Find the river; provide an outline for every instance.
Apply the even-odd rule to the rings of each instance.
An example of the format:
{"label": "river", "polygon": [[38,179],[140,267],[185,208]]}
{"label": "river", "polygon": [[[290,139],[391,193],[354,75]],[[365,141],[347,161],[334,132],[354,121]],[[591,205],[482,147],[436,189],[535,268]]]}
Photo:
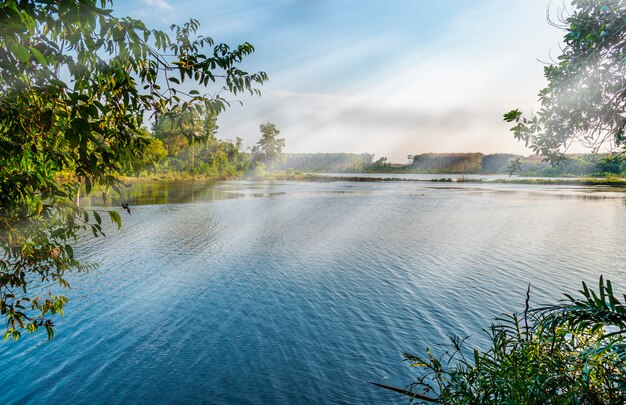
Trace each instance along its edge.
{"label": "river", "polygon": [[527,285],[531,284],[531,305],[549,304],[578,289],[582,280],[595,284],[601,274],[623,287],[626,279],[626,193],[612,188],[471,183],[391,182],[236,182],[206,183],[135,184],[123,192],[131,207],[131,216],[118,207],[124,222],[121,231],[108,224],[106,239],[85,235],[74,248],[79,258],[100,265],[89,273],[72,275],[66,316],[58,320],[55,339],[47,342],[44,332],[0,345],[0,403],[272,403],[353,404],[406,403],[406,398],[365,383],[369,380],[402,387],[413,380],[416,372],[401,360],[403,351],[421,354],[428,345],[436,352],[446,350],[447,335],[468,336],[469,346],[486,347],[485,327],[500,313],[523,310]]}

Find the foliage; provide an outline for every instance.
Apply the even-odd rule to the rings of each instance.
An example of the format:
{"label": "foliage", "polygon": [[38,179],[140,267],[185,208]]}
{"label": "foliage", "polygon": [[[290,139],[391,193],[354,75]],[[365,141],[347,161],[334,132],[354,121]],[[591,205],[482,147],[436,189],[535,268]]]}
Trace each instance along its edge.
{"label": "foliage", "polygon": [[597,171],[601,173],[619,175],[626,172],[626,160],[623,155],[610,155],[602,158],[597,164]]}
{"label": "foliage", "polygon": [[207,176],[214,178],[228,178],[242,174],[248,167],[249,160],[242,149],[242,141],[239,137],[235,142],[217,139],[217,113],[201,108],[189,108],[184,112],[174,111],[162,116],[154,123],[152,134],[154,138],[162,140],[168,151],[170,158],[167,162],[169,171],[180,172],[185,172]]}
{"label": "foliage", "polygon": [[538,93],[542,108],[536,113],[526,117],[517,109],[504,114],[505,121],[516,123],[512,130],[516,139],[521,140],[536,153],[542,155],[546,161],[554,165],[561,163],[564,159],[563,153],[574,142],[578,142],[596,152],[602,147],[621,148],[626,147],[626,22],[626,9],[623,0],[573,0],[571,13],[564,20],[565,37],[562,53],[555,62],[546,66],[543,71],[549,85]]}
{"label": "foliage", "polygon": [[193,115],[193,110],[187,110],[185,114],[176,115],[171,113],[166,115],[161,116],[152,124],[152,136],[162,142],[167,151],[169,156],[175,156],[190,145],[191,140],[196,134],[201,124],[197,118]]}
{"label": "foliage", "polygon": [[253,177],[258,178],[262,178],[266,176],[265,166],[262,162],[258,161],[257,160],[254,164],[252,173]]}
{"label": "foliage", "polygon": [[407,388],[406,394],[424,403],[429,402],[452,404],[543,404],[547,403],[572,404],[623,403],[626,399],[626,297],[621,302],[614,294],[611,283],[600,278],[598,292],[591,290],[583,283],[582,298],[575,298],[566,294],[567,300],[556,305],[532,311],[528,311],[528,299],[525,313],[501,317],[488,331],[491,347],[483,352],[475,349],[471,355],[466,356],[462,339],[451,339],[453,351],[435,357],[427,348],[426,357],[405,354],[405,358],[422,371],[418,380]]}
{"label": "foliage", "polygon": [[315,153],[295,154],[284,154],[284,160],[281,164],[276,166],[283,170],[297,170],[310,173],[351,172],[405,173],[504,174],[512,174],[519,173],[527,176],[550,177],[557,176],[561,177],[592,176],[611,174],[620,174],[626,171],[626,162],[622,156],[617,154],[565,154],[561,165],[553,166],[543,161],[541,157],[533,155],[525,157],[512,154],[450,153],[428,153],[411,155],[413,160],[410,164],[394,164],[381,157],[374,163],[372,154],[332,153]]}
{"label": "foliage", "polygon": [[[6,337],[17,339],[24,330],[31,332],[45,326],[51,338],[53,331],[52,314],[61,313],[68,298],[47,293],[51,282],[63,288],[69,286],[66,276],[67,271],[86,269],[75,257],[72,242],[82,230],[91,230],[95,236],[103,234],[101,214],[78,207],[75,202],[81,187],[87,195],[97,186],[104,194],[117,185],[117,176],[133,168],[141,160],[146,146],[153,145],[142,131],[144,116],[164,114],[175,108],[182,111],[197,105],[218,113],[229,104],[223,95],[201,94],[198,90],[182,91],[178,85],[189,80],[202,88],[214,84],[226,94],[259,93],[255,86],[268,79],[264,73],[249,74],[238,67],[242,60],[255,49],[246,42],[233,49],[224,44],[215,45],[212,39],[195,35],[199,23],[193,20],[180,26],[172,25],[173,40],[162,32],[148,29],[142,22],[128,17],[117,19],[107,7],[110,1],[82,0],[2,0],[0,5],[0,245],[4,253],[0,261],[0,311],[7,321]],[[122,217],[113,209],[108,215],[119,227]]]}
{"label": "foliage", "polygon": [[140,158],[134,164],[135,173],[138,174],[145,170],[148,171],[155,171],[165,162],[168,155],[168,152],[163,143],[160,139],[152,138],[147,138],[146,144],[142,150]]}
{"label": "foliage", "polygon": [[505,154],[489,154],[482,157],[481,167],[480,171],[483,173],[491,174],[504,172],[509,169],[511,162],[513,162],[520,157],[512,154]]}
{"label": "foliage", "polygon": [[271,170],[278,159],[279,161],[282,156],[282,151],[285,146],[285,138],[278,138],[280,132],[273,123],[268,122],[260,125],[261,138],[253,148],[252,153],[255,160],[261,162]]}

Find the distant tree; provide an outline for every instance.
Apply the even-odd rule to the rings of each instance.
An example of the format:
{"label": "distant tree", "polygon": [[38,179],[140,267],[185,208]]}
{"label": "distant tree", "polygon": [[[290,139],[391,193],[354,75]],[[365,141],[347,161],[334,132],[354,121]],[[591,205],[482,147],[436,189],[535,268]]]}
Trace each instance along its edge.
{"label": "distant tree", "polygon": [[153,137],[162,141],[167,150],[169,155],[174,156],[178,154],[183,150],[190,145],[191,138],[199,135],[194,130],[195,127],[200,127],[200,123],[197,118],[193,115],[191,110],[187,110],[186,114],[177,114],[171,113],[162,115],[153,123],[152,132]]}
{"label": "distant tree", "polygon": [[277,160],[281,158],[283,149],[285,146],[285,138],[278,138],[280,132],[273,123],[268,122],[260,125],[261,138],[252,150],[255,160],[262,162],[264,165],[269,166],[271,172]]}
{"label": "distant tree", "polygon": [[521,173],[522,169],[521,163],[521,159],[522,158],[519,157],[512,159],[509,160],[509,165],[508,163],[507,169],[509,176],[510,177],[515,174],[517,173]]}
{"label": "distant tree", "polygon": [[482,153],[425,153],[423,154],[414,155],[413,159],[412,168],[419,171],[441,173],[474,173],[480,171],[483,159]]}
{"label": "distant tree", "polygon": [[543,71],[549,85],[538,93],[541,107],[537,113],[526,117],[517,109],[504,114],[505,121],[516,123],[512,130],[516,139],[521,140],[537,154],[544,156],[545,160],[553,164],[559,164],[565,160],[564,152],[575,141],[595,152],[605,146],[612,149],[624,148],[626,143],[626,7],[623,0],[573,0],[571,4],[572,9],[561,27],[566,31],[561,54],[554,63],[547,65]]}
{"label": "distant tree", "polygon": [[597,162],[596,167],[597,171],[601,173],[619,175],[625,171],[626,171],[626,160],[623,156],[619,155],[613,156],[609,155],[609,156],[604,157]]}
{"label": "distant tree", "polygon": [[205,133],[205,115],[217,115],[206,111],[201,105],[196,104],[188,108],[183,109],[176,107],[158,119],[153,126],[153,136],[158,139],[162,140],[168,149],[169,154],[176,155],[190,146],[189,155],[189,170],[194,171],[195,167],[196,143],[206,141],[209,135]]}
{"label": "distant tree", "polygon": [[217,122],[218,114],[212,111],[206,111],[203,117],[202,130],[202,137],[205,141],[205,149],[208,153],[211,145],[217,141],[216,135],[219,128]]}
{"label": "distant tree", "polygon": [[482,157],[481,170],[482,173],[490,174],[503,173],[507,171],[510,167],[510,163],[516,159],[521,157],[517,155],[507,154],[491,154],[489,155],[485,155]]}
{"label": "distant tree", "polygon": [[242,149],[242,140],[238,137],[236,142],[218,139],[216,134],[218,129],[216,112],[194,106],[183,111],[174,110],[163,116],[153,125],[153,136],[163,141],[167,148],[170,155],[168,170],[175,172],[183,171],[216,179],[221,178],[232,178],[244,172],[247,168],[248,161]]}
{"label": "distant tree", "polygon": [[378,167],[384,167],[390,164],[388,162],[387,160],[387,157],[381,157],[373,163],[373,166]]}

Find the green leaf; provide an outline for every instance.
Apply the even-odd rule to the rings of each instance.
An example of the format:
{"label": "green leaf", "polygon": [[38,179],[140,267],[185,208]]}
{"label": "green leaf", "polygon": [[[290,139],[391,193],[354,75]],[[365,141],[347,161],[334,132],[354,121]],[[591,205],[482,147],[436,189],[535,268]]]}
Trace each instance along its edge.
{"label": "green leaf", "polygon": [[[89,132],[91,129],[88,121],[84,118],[76,118],[72,120],[71,124],[77,131],[84,132]],[[82,100],[80,101],[84,101],[86,100]]]}
{"label": "green leaf", "polygon": [[63,234],[66,230],[65,228],[60,228],[51,232],[51,238],[56,238]]}
{"label": "green leaf", "polygon": [[23,24],[19,23],[8,23],[2,27],[4,32],[9,33],[22,33],[27,31],[26,27]]}
{"label": "green leaf", "polygon": [[91,192],[92,188],[92,183],[89,177],[85,177],[85,191],[88,196]]}
{"label": "green leaf", "polygon": [[101,218],[97,211],[93,211],[93,214],[96,220],[97,224],[101,224]]}
{"label": "green leaf", "polygon": [[521,111],[517,109],[505,113],[503,117],[505,122],[513,122],[513,121],[517,122],[522,115]]}
{"label": "green leaf", "polygon": [[73,148],[77,147],[80,141],[80,138],[78,134],[74,131],[70,129],[71,130],[66,131],[66,138],[69,140],[70,144]]}
{"label": "green leaf", "polygon": [[27,48],[21,44],[19,43],[14,43],[9,46],[12,52],[17,58],[19,60],[22,62],[28,62],[30,59],[30,54]]}
{"label": "green leaf", "polygon": [[119,230],[121,227],[122,223],[121,216],[116,211],[110,210],[112,211],[108,211],[112,222],[117,224]]}
{"label": "green leaf", "polygon": [[65,249],[69,257],[72,258],[74,257],[74,252],[72,247],[68,244],[66,244],[65,247]]}
{"label": "green leaf", "polygon": [[47,65],[47,61],[45,57],[35,48],[31,46],[29,48],[31,52],[31,53],[39,63],[43,66]]}
{"label": "green leaf", "polygon": [[51,326],[46,324],[45,327],[47,333],[48,339],[49,340],[51,340],[54,336],[54,330]]}

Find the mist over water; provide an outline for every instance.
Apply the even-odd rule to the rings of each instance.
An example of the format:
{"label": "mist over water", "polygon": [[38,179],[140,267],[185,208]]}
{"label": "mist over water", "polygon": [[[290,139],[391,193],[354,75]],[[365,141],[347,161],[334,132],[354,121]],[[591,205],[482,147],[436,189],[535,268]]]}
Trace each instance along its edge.
{"label": "mist over water", "polygon": [[499,313],[523,310],[526,288],[531,283],[531,305],[549,304],[578,289],[582,280],[595,283],[601,273],[623,289],[626,270],[625,193],[600,188],[416,182],[354,183],[340,181],[329,183],[274,183],[230,182],[214,184],[135,185],[128,190],[133,215],[123,215],[124,225],[119,232],[109,225],[106,238],[84,237],[75,250],[82,259],[101,264],[95,271],[73,276],[66,317],[59,320],[55,339],[47,343],[44,333],[0,345],[0,403],[181,403],[406,403],[405,398],[366,384],[369,380],[402,387],[411,382],[415,374],[401,358],[402,352],[422,353],[426,346],[444,351],[448,335],[470,336],[469,346],[484,346],[487,341],[482,331]]}

